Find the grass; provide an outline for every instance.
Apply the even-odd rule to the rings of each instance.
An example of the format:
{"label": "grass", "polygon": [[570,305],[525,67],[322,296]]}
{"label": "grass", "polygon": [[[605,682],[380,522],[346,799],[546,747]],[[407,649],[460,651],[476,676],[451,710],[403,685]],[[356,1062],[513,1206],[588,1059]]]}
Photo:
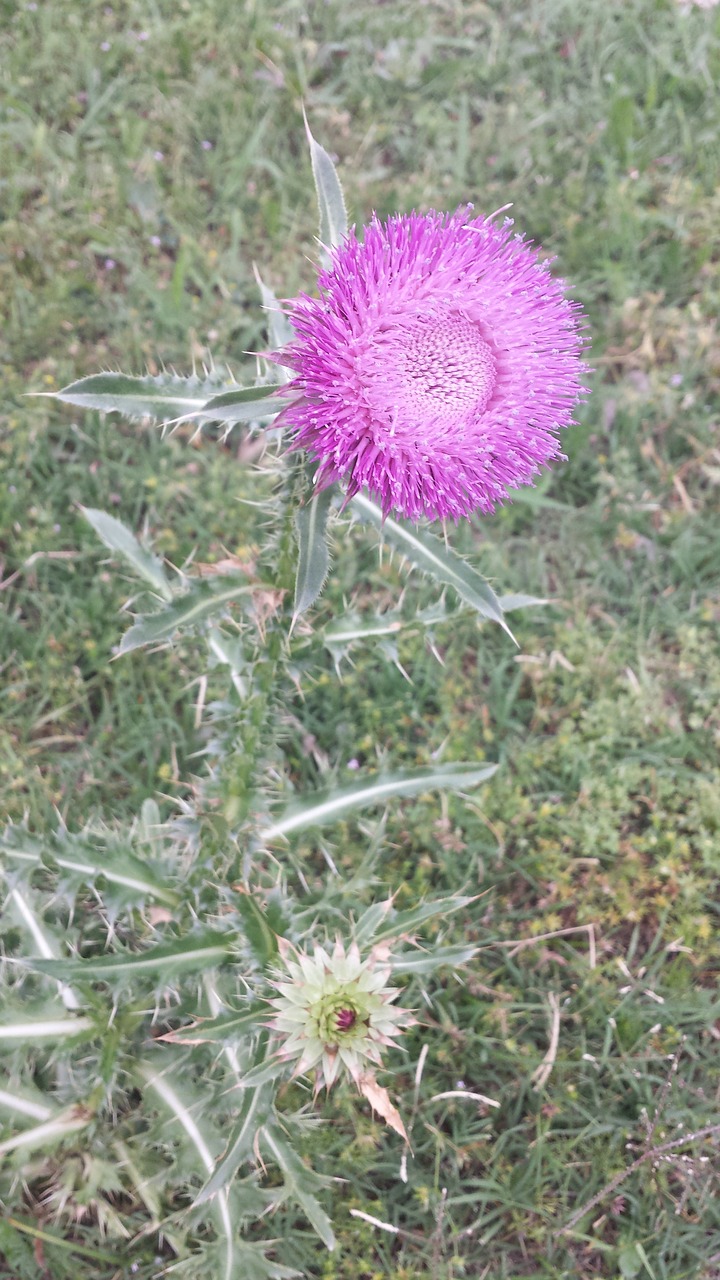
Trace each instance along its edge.
{"label": "grass", "polygon": [[[488,211],[512,201],[517,224],[552,252],[590,314],[594,392],[567,444],[568,464],[499,515],[457,530],[456,541],[501,586],[552,598],[550,607],[517,616],[518,653],[503,636],[468,619],[435,632],[442,668],[419,635],[403,640],[399,656],[413,683],[371,646],[355,652],[340,684],[329,660],[292,709],[315,740],[316,758],[288,739],[293,778],[319,784],[323,754],[350,781],[353,762],[425,763],[446,741],[449,757],[501,759],[504,766],[478,799],[395,804],[387,818],[378,875],[401,899],[468,888],[483,895],[461,927],[482,948],[469,970],[408,994],[423,1016],[392,1084],[412,1125],[413,1156],[399,1178],[400,1146],[346,1095],[321,1107],[326,1123],[304,1139],[316,1169],[350,1181],[326,1192],[341,1244],[323,1257],[306,1223],[280,1208],[271,1230],[297,1242],[292,1262],[327,1280],[585,1277],[713,1278],[720,1272],[716,1169],[703,1139],[650,1158],[646,1151],[716,1122],[720,716],[717,359],[720,11],[682,13],[670,0],[503,3],[298,4],[293,1],[5,4],[1,55],[8,72],[0,125],[3,140],[0,362],[4,381],[0,502],[1,814],[42,832],[60,815],[74,831],[87,819],[130,820],[148,798],[181,798],[201,765],[192,647],[112,661],[129,584],[108,567],[76,504],[112,510],[176,563],[251,552],[259,535],[247,505],[253,480],[228,453],[24,398],[100,368],[187,367],[214,354],[242,373],[263,338],[252,265],[283,295],[311,285],[315,214],[299,107],[304,100],[316,136],[337,155],[353,215],[472,201]],[[71,1141],[0,1184],[8,1215],[0,1241],[0,1275],[11,1277],[156,1273],[157,1237],[110,1241],[116,1270],[86,1252],[107,1250],[118,1216],[137,1237],[144,1213],[117,1190],[99,1136],[87,1159]],[[344,598],[393,601],[406,579],[359,535],[338,554],[322,619]],[[367,843],[367,829],[347,822],[331,844],[337,866],[350,873]],[[289,872],[319,886],[326,862],[311,840],[294,844]],[[184,1209],[183,1190],[158,1166],[164,1214]],[[442,1097],[460,1082],[502,1104],[500,1109]],[[64,1177],[73,1186],[57,1218],[42,1196]],[[543,1087],[532,1086],[556,1029],[557,1040]],[[399,1229],[394,1234],[349,1214],[353,1207]],[[569,1233],[560,1229],[599,1195]]]}

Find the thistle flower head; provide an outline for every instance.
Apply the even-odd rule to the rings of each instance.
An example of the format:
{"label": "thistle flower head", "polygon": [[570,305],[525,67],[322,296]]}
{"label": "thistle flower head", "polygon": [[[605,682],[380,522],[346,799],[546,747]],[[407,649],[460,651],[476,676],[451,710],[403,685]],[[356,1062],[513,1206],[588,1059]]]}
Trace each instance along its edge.
{"label": "thistle flower head", "polygon": [[269,1002],[276,1011],[269,1025],[283,1036],[279,1051],[286,1060],[295,1062],[295,1076],[315,1071],[317,1085],[330,1087],[344,1070],[361,1087],[374,1066],[382,1065],[381,1047],[395,1045],[395,1038],[412,1020],[411,1015],[393,1004],[400,991],[387,985],[391,970],[386,959],[376,950],[363,959],[356,944],[352,943],[347,950],[339,938],[331,952],[320,946],[315,947],[312,955],[295,951],[286,940],[280,939],[280,952],[286,972],[274,985],[279,994]]}
{"label": "thistle flower head", "polygon": [[531,484],[543,466],[562,456],[556,433],[571,423],[573,410],[584,391],[579,307],[566,297],[564,281],[553,278],[536,250],[512,233],[509,219],[502,228],[462,207],[455,213],[399,214],[382,223],[374,217],[360,240],[353,230],[334,252],[329,268],[319,273],[320,298],[302,295],[290,305],[296,339],[280,358],[295,371],[288,389],[296,397],[280,416],[295,429],[295,445],[307,448],[318,460],[317,482],[322,486],[343,479],[350,497],[365,486],[388,514],[392,509],[414,520],[423,516],[460,518],[477,509],[489,513],[520,485]]}

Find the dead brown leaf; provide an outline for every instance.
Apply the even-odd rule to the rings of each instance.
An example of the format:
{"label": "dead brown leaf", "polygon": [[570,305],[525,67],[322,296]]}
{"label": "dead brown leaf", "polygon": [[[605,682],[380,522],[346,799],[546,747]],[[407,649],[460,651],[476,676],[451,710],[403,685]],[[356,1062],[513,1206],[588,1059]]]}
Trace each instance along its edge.
{"label": "dead brown leaf", "polygon": [[396,1132],[409,1144],[408,1135],[398,1110],[392,1103],[386,1089],[378,1084],[371,1072],[359,1075],[357,1082],[361,1093],[370,1103],[373,1109]]}

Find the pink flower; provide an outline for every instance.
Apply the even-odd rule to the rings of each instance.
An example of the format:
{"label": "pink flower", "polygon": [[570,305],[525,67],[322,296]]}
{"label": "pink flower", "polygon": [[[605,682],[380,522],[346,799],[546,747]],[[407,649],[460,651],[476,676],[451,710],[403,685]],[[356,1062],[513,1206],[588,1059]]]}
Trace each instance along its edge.
{"label": "pink flower", "polygon": [[285,389],[296,396],[280,417],[295,429],[295,446],[307,448],[319,463],[316,479],[320,487],[342,479],[350,497],[365,486],[387,513],[393,510],[411,519],[466,516],[476,509],[489,513],[520,485],[532,483],[542,467],[562,455],[556,433],[572,423],[572,411],[584,392],[580,306],[566,298],[565,283],[552,277],[535,249],[513,234],[510,219],[501,227],[463,207],[456,212],[397,215],[382,223],[374,217],[360,242],[353,230],[333,253],[330,266],[319,273],[320,298],[302,295],[290,304],[296,339],[278,358],[296,373]]}

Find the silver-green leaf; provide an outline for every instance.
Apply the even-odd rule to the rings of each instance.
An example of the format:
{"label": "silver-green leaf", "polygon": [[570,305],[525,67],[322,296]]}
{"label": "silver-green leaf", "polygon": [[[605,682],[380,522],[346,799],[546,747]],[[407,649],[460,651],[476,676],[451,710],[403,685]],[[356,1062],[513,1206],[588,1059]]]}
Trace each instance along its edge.
{"label": "silver-green leaf", "polygon": [[201,1019],[186,1027],[178,1028],[158,1038],[163,1041],[183,1045],[195,1045],[207,1043],[233,1043],[243,1039],[262,1028],[267,1020],[268,1009],[266,1004],[258,1002],[250,1005],[248,1009],[234,1013]]}
{"label": "silver-green leaf", "polygon": [[78,877],[87,882],[93,882],[102,877],[109,883],[134,896],[163,902],[170,906],[176,906],[180,900],[179,894],[170,888],[145,862],[128,851],[107,842],[94,847],[90,835],[76,835],[63,831],[39,839],[30,835],[24,827],[10,823],[0,836],[0,853],[14,866],[33,867],[47,865]]}
{"label": "silver-green leaf", "polygon": [[328,1250],[334,1250],[336,1243],[330,1219],[313,1192],[326,1186],[330,1180],[317,1174],[305,1165],[293,1148],[283,1135],[277,1123],[270,1123],[263,1129],[262,1140],[277,1163],[283,1175],[284,1186],[281,1192],[275,1192],[277,1200],[292,1199],[299,1204]]}
{"label": "silver-green leaf", "polygon": [[276,416],[289,402],[287,398],[283,399],[277,397],[277,386],[273,384],[246,388],[239,388],[218,394],[209,399],[197,415],[197,420],[208,421],[215,421],[229,424],[267,419]]}
{"label": "silver-green leaf", "polygon": [[295,619],[313,605],[320,595],[328,575],[330,556],[327,540],[327,523],[333,497],[333,489],[327,488],[315,494],[298,510],[295,521],[298,547],[298,560],[293,614]]}
{"label": "silver-green leaf", "polygon": [[[277,351],[288,345],[294,339],[294,331],[289,319],[283,310],[273,290],[263,282],[256,268],[255,275],[261,295],[262,304],[268,316],[268,334],[272,348]],[[280,366],[275,366],[280,382],[289,382],[291,375],[290,371]]]}
{"label": "silver-green leaf", "polygon": [[314,139],[306,119],[306,132],[310,148],[312,170],[316,188],[320,219],[319,238],[322,245],[329,249],[336,247],[341,243],[348,231],[348,221],[342,188],[333,162],[325,149]]}
{"label": "silver-green leaf", "polygon": [[208,931],[157,945],[143,952],[122,952],[85,959],[48,960],[28,959],[24,962],[34,970],[62,980],[79,981],[107,981],[119,978],[145,976],[156,977],[162,981],[181,972],[193,972],[216,967],[227,962],[232,953],[232,939],[226,934]]}
{"label": "silver-green leaf", "polygon": [[195,1204],[200,1205],[210,1200],[228,1187],[240,1165],[253,1156],[254,1146],[258,1131],[267,1119],[270,1111],[274,1091],[267,1084],[262,1087],[249,1088],[245,1091],[240,1104],[240,1113],[231,1132],[226,1150],[210,1177],[196,1198]]}
{"label": "silver-green leaf", "polygon": [[12,1018],[6,1017],[0,1024],[0,1044],[6,1045],[10,1042],[17,1042],[25,1046],[36,1040],[73,1040],[77,1037],[93,1037],[96,1033],[95,1023],[87,1016],[57,1016],[41,1014],[35,1015],[30,1014],[26,1016]]}
{"label": "silver-green leaf", "polygon": [[[186,1096],[187,1085],[183,1086],[166,1071],[161,1072],[144,1065],[138,1068],[138,1073],[144,1085],[152,1089],[176,1122],[180,1125],[196,1154],[198,1161],[206,1173],[211,1173],[214,1166],[213,1150],[216,1138],[205,1122],[203,1110],[194,1099],[194,1106]],[[224,1260],[221,1268],[213,1273],[220,1280],[239,1280],[243,1274],[235,1226],[230,1208],[228,1190],[224,1189],[218,1196],[215,1206],[224,1242]]]}
{"label": "silver-green leaf", "polygon": [[403,555],[414,567],[429,575],[441,585],[451,587],[461,599],[481,616],[497,623],[514,639],[505,621],[500,601],[484,577],[456,552],[432,534],[384,515],[380,507],[364,494],[356,494],[349,503],[360,519],[373,525],[380,531],[384,540]]}
{"label": "silver-green leaf", "polygon": [[478,947],[458,945],[456,946],[435,947],[427,951],[408,951],[392,956],[389,961],[394,975],[424,975],[432,973],[442,966],[458,967],[468,962],[476,953]]}
{"label": "silver-green leaf", "polygon": [[226,389],[231,390],[238,386],[231,380],[214,377],[200,378],[196,375],[185,377],[174,374],[147,375],[138,377],[116,372],[106,372],[81,379],[56,392],[43,393],[61,401],[85,409],[94,409],[103,412],[118,412],[130,419],[137,420],[149,418],[159,423],[177,422],[192,419],[201,411],[210,399]]}
{"label": "silver-green leaf", "polygon": [[504,613],[539,606],[544,606],[550,603],[548,599],[536,597],[522,593],[511,593],[499,597],[499,602]]}
{"label": "silver-green leaf", "polygon": [[351,786],[331,791],[314,793],[293,804],[274,822],[258,831],[260,839],[267,842],[297,831],[339,820],[355,810],[382,804],[392,797],[407,797],[438,789],[467,790],[491,778],[498,768],[498,764],[482,765],[462,762],[437,765],[388,775],[382,774],[368,780],[361,780]]}
{"label": "silver-green leaf", "polygon": [[352,935],[360,946],[375,945],[379,942],[413,934],[419,926],[431,919],[448,915],[465,908],[476,899],[465,895],[451,895],[444,898],[426,901],[413,908],[400,912],[396,911],[391,899],[371,905],[358,920]]}
{"label": "silver-green leaf", "polygon": [[230,605],[242,601],[250,603],[252,593],[260,588],[260,584],[252,584],[223,576],[211,581],[196,579],[185,593],[159,612],[139,619],[122,637],[118,650],[118,654],[125,654],[142,646],[169,642],[178,631],[198,626],[225,615]]}
{"label": "silver-green leaf", "polygon": [[135,535],[118,519],[102,510],[80,507],[81,512],[104,544],[110,551],[123,557],[141,578],[145,581],[167,601],[172,600],[173,592],[162,562],[157,556],[142,546]]}

